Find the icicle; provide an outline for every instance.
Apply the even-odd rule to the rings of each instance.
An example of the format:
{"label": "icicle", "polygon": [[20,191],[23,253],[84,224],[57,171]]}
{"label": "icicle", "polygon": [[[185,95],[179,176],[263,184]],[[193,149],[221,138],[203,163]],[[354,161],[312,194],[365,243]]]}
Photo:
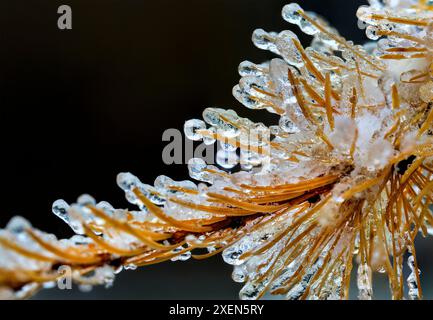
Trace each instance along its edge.
{"label": "icicle", "polygon": [[411,271],[411,272],[407,278],[407,282],[409,290],[408,293],[410,299],[412,300],[416,300],[420,298],[419,290],[417,282],[417,273],[418,275],[422,272],[420,270],[415,268],[414,258],[413,254],[408,257],[407,263]]}
{"label": "icicle", "polygon": [[365,264],[360,264],[358,267],[357,284],[359,292],[358,298],[361,300],[371,300],[372,298],[373,293],[372,284],[372,274],[371,269],[368,265],[364,263]]}

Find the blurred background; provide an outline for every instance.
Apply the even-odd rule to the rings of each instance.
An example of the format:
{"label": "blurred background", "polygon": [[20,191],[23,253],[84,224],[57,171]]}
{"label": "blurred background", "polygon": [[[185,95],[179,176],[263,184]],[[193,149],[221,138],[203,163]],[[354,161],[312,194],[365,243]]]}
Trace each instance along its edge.
{"label": "blurred background", "polygon": [[[116,207],[127,207],[127,202],[114,180],[118,172],[129,171],[141,178],[143,182],[150,183],[161,173],[176,179],[187,179],[187,168],[183,165],[164,165],[160,154],[166,143],[161,140],[163,131],[168,128],[182,129],[185,120],[201,117],[202,109],[212,106],[234,109],[241,115],[267,123],[277,120],[266,112],[252,112],[241,106],[231,95],[232,88],[238,81],[237,67],[241,61],[248,60],[259,63],[272,58],[272,54],[256,49],[249,38],[256,27],[270,31],[293,30],[300,34],[299,30],[284,22],[279,12],[288,1],[272,0],[161,0],[157,1],[137,0],[40,0],[36,1],[6,0],[0,3],[0,157],[1,178],[0,227],[4,226],[12,215],[23,215],[37,227],[63,237],[72,236],[69,228],[51,213],[51,203],[59,197],[73,203],[81,193],[89,193],[98,200],[107,200]],[[120,273],[111,289],[95,288],[91,293],[82,293],[78,290],[45,290],[35,297],[41,299],[237,299],[240,286],[231,280],[231,268],[218,256],[205,261],[173,262]],[[304,0],[299,3],[307,10],[313,10],[329,19],[345,37],[361,44],[366,39],[357,26],[355,13],[362,0]],[[426,298],[433,298],[433,272],[428,270],[433,264],[427,240],[419,241],[419,262],[423,271],[422,278]],[[73,30],[58,30],[57,25],[57,8],[62,4],[71,5],[73,13]],[[386,298],[388,285],[384,277],[379,276],[375,291],[376,298]],[[305,45],[310,38],[300,36]],[[356,290],[352,288],[352,297],[356,297]]]}

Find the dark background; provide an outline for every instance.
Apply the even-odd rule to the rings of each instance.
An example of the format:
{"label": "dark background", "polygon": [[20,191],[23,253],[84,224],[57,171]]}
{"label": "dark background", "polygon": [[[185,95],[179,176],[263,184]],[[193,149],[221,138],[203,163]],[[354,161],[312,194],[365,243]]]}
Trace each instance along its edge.
{"label": "dark background", "polygon": [[[22,215],[30,219],[35,226],[63,237],[71,235],[67,226],[51,213],[51,203],[60,197],[71,203],[82,193],[89,193],[99,200],[107,200],[117,207],[126,207],[123,193],[115,184],[116,173],[129,170],[149,184],[161,173],[176,179],[187,178],[187,166],[162,164],[161,153],[165,143],[161,141],[163,131],[168,128],[182,129],[185,119],[200,118],[204,107],[215,106],[234,109],[242,115],[268,122],[276,119],[263,112],[251,112],[242,107],[231,95],[232,88],[238,81],[237,66],[243,59],[259,63],[273,56],[254,47],[250,40],[252,31],[259,27],[269,31],[298,30],[284,21],[280,13],[287,1],[271,0],[161,0],[157,1],[133,0],[62,0],[2,0],[0,6],[0,157],[1,178],[0,226],[4,226],[12,215]],[[36,297],[41,298],[236,298],[239,286],[230,280],[231,267],[223,263],[219,256],[209,260],[169,263],[121,273],[112,289],[97,288],[91,293],[44,291]],[[305,0],[300,3],[306,10],[313,10],[328,18],[348,38],[361,42],[365,39],[363,32],[357,29],[355,14],[357,7],[365,1],[329,0]],[[73,30],[58,30],[57,25],[57,8],[62,4],[71,5],[73,13]],[[309,37],[300,37],[306,45]]]}

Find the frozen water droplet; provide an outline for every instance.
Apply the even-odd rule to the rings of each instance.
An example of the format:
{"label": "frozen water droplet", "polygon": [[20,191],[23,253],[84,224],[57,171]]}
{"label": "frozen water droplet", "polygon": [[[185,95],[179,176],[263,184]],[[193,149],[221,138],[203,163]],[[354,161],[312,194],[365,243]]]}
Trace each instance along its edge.
{"label": "frozen water droplet", "polygon": [[250,109],[262,109],[265,107],[262,102],[260,102],[252,98],[248,92],[247,92],[238,84],[233,87],[232,93],[235,98],[246,107]]}
{"label": "frozen water droplet", "polygon": [[20,235],[24,233],[25,233],[26,229],[27,229],[31,228],[31,224],[24,218],[20,216],[14,216],[8,223],[6,227],[6,230],[14,234],[15,235]]}
{"label": "frozen water droplet", "polygon": [[276,45],[278,50],[283,58],[290,64],[297,67],[300,67],[304,65],[304,62],[300,52],[295,45],[293,41],[298,41],[298,37],[293,32],[286,30],[288,31],[282,31],[278,36],[276,41]]}
{"label": "frozen water droplet", "polygon": [[[203,119],[209,124],[215,127],[216,131],[221,135],[225,137],[229,137],[230,138],[238,136],[240,132],[239,128],[238,128],[232,124],[237,121],[237,115],[230,112],[230,110],[225,110],[217,108],[206,108],[203,113]],[[230,121],[223,120],[222,115],[225,118],[230,119]]]}
{"label": "frozen water droplet", "polygon": [[319,34],[319,29],[309,21],[304,18],[302,18],[299,24],[300,29],[306,34],[311,35],[316,35],[318,32]]}
{"label": "frozen water droplet", "polygon": [[221,149],[217,152],[216,160],[217,164],[224,168],[225,169],[231,169],[237,165],[239,161],[239,158],[235,151],[228,151]]}
{"label": "frozen water droplet", "polygon": [[129,191],[135,188],[140,182],[137,177],[136,177],[130,173],[119,173],[117,176],[117,183],[120,188],[126,192],[127,191]]}
{"label": "frozen water droplet", "polygon": [[188,243],[194,243],[194,244],[198,243],[198,240],[196,236],[192,234],[187,234],[189,235],[185,236],[185,241]]}
{"label": "frozen water droplet", "polygon": [[[183,252],[183,253],[172,258],[171,257],[171,261],[184,261],[188,260],[191,256],[191,252],[189,251],[185,251],[187,252]],[[185,248],[181,246],[173,250],[173,253],[177,253],[185,249]]]}
{"label": "frozen water droplet", "polygon": [[208,136],[203,136],[203,141],[205,145],[211,145],[215,143],[216,139],[214,137],[215,132],[216,134],[216,129],[213,127],[211,127],[207,130],[212,134]]}
{"label": "frozen water droplet", "polygon": [[206,182],[212,182],[212,178],[209,173],[205,171],[207,168],[205,161],[199,158],[193,158],[188,161],[188,168],[191,178],[201,181]]}
{"label": "frozen water droplet", "polygon": [[215,246],[210,246],[206,247],[206,248],[209,254],[210,253],[211,253],[217,250]]}
{"label": "frozen water droplet", "polygon": [[203,170],[205,170],[207,166],[204,160],[203,160],[199,158],[194,158],[190,159],[188,164],[189,168],[191,174],[194,175],[198,176],[202,174]]}
{"label": "frozen water droplet", "polygon": [[125,271],[126,270],[136,270],[137,268],[137,266],[135,264],[131,263],[124,266]]}
{"label": "frozen water droplet", "polygon": [[279,125],[284,132],[292,134],[299,133],[300,131],[300,130],[289,117],[286,116],[282,116],[279,121]]}
{"label": "frozen water droplet", "polygon": [[79,290],[82,292],[88,292],[92,291],[93,287],[94,286],[86,284],[82,284],[78,286]]}
{"label": "frozen water droplet", "polygon": [[284,6],[282,10],[282,15],[283,19],[290,23],[294,24],[298,24],[302,18],[302,17],[299,13],[299,12],[303,12],[303,9],[296,3],[291,3],[289,4]]}
{"label": "frozen water droplet", "polygon": [[185,252],[178,256],[178,260],[181,261],[187,261],[190,257],[191,259],[191,255],[192,255],[190,251],[186,251],[188,252]]}
{"label": "frozen water droplet", "polygon": [[169,186],[173,186],[175,183],[172,179],[164,175],[160,175],[155,179],[154,184],[155,187],[158,191],[163,192],[168,191],[166,190]]}
{"label": "frozen water droplet", "polygon": [[159,205],[163,205],[165,202],[165,198],[153,187],[147,184],[143,184],[141,182],[138,186],[139,191],[147,198],[152,202],[155,204]]}
{"label": "frozen water droplet", "polygon": [[92,243],[92,239],[89,238],[81,235],[73,235],[69,240],[69,242],[75,245],[86,245]]}
{"label": "frozen water droplet", "polygon": [[61,219],[67,223],[69,223],[70,220],[69,219],[68,211],[70,207],[68,203],[62,199],[58,199],[60,200],[56,200],[52,205],[52,212]]}
{"label": "frozen water droplet", "polygon": [[356,15],[357,16],[359,20],[363,21],[365,24],[369,24],[374,23],[374,21],[371,17],[372,10],[371,7],[365,5],[361,5],[357,10]]}
{"label": "frozen water droplet", "polygon": [[252,40],[255,46],[261,49],[266,50],[274,51],[276,50],[274,42],[274,39],[271,34],[270,34],[262,29],[257,29],[253,31]]}
{"label": "frozen water droplet", "polygon": [[57,283],[54,281],[50,281],[52,282],[47,282],[43,283],[43,288],[46,289],[50,289],[55,288]]}
{"label": "frozen water droplet", "polygon": [[371,25],[366,28],[366,36],[371,40],[378,40],[380,37],[378,30],[376,26],[371,26]]}
{"label": "frozen water droplet", "polygon": [[[283,8],[282,13],[283,19],[290,23],[298,25],[303,32],[309,35],[316,35],[319,31],[317,27],[303,17],[304,11],[297,3],[292,3],[287,5]],[[310,15],[311,20],[315,18]]]}
{"label": "frozen water droplet", "polygon": [[223,142],[225,141],[220,141],[220,145],[222,150],[232,152],[230,151],[234,151],[238,148],[237,147],[229,143]]}
{"label": "frozen water droplet", "polygon": [[114,269],[113,273],[114,271],[114,274],[119,274],[122,270],[123,272],[124,266],[122,265],[120,266],[115,269]]}
{"label": "frozen water droplet", "polygon": [[238,70],[239,74],[243,77],[244,76],[256,76],[262,74],[264,74],[263,73],[260,68],[260,67],[253,63],[249,61],[244,61],[239,65]]}
{"label": "frozen water droplet", "polygon": [[357,24],[359,29],[363,30],[366,29],[367,25],[368,27],[367,23],[363,22],[365,21],[359,20],[358,20]]}
{"label": "frozen water droplet", "polygon": [[280,92],[283,91],[285,92],[290,85],[288,81],[288,72],[289,66],[285,60],[277,58],[271,60],[269,67],[269,76],[271,80],[275,86],[276,91]]}
{"label": "frozen water droplet", "polygon": [[91,196],[87,194],[83,194],[77,199],[77,203],[82,206],[92,206],[96,204],[96,203],[95,199]]}
{"label": "frozen water droplet", "polygon": [[232,277],[233,281],[238,282],[236,283],[241,283],[245,282],[246,278],[246,273],[245,269],[242,265],[240,266],[235,266],[232,273]]}
{"label": "frozen water droplet", "polygon": [[269,127],[270,131],[271,134],[276,136],[280,134],[281,132],[281,130],[280,126],[272,125],[274,126],[271,126]]}
{"label": "frozen water droplet", "polygon": [[112,215],[114,214],[115,210],[111,204],[106,201],[100,201],[96,206],[97,208],[102,210],[103,211],[107,214]]}
{"label": "frozen water droplet", "polygon": [[206,125],[204,121],[196,119],[192,119],[185,122],[184,129],[185,134],[187,138],[194,141],[198,141],[202,139],[203,135],[197,132],[197,131],[206,129]]}
{"label": "frozen water droplet", "polygon": [[236,266],[241,264],[245,261],[238,258],[243,254],[243,251],[239,248],[235,246],[233,246],[224,250],[222,256],[224,261],[229,264],[231,265],[235,265]]}
{"label": "frozen water droplet", "polygon": [[306,289],[306,284],[303,283],[303,282],[299,282],[301,283],[296,284],[286,295],[287,300],[297,300],[302,296]]}
{"label": "frozen water droplet", "polygon": [[261,283],[259,284],[249,282],[245,284],[245,286],[240,290],[239,295],[241,300],[257,300],[262,292],[265,288],[264,284]]}

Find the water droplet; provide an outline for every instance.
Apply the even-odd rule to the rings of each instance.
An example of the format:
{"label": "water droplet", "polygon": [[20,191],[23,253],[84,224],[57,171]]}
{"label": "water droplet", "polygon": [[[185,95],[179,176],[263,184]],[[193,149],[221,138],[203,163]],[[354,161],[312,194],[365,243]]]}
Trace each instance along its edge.
{"label": "water droplet", "polygon": [[189,173],[191,178],[201,181],[206,182],[212,182],[213,180],[209,173],[205,171],[207,168],[205,161],[199,158],[193,158],[188,161],[188,167]]}
{"label": "water droplet", "polygon": [[129,191],[135,188],[140,182],[137,177],[136,177],[130,173],[119,173],[117,176],[117,183],[120,188],[126,192],[127,191]]}
{"label": "water droplet", "polygon": [[225,169],[231,169],[236,166],[239,162],[239,158],[235,151],[229,151],[221,149],[217,152],[216,160],[217,164],[224,168]]}
{"label": "water droplet", "polygon": [[[303,9],[296,3],[292,3],[287,5],[283,8],[282,13],[283,19],[290,23],[298,25],[303,32],[309,35],[316,35],[319,31],[316,26],[302,16],[302,14],[305,14]],[[315,20],[316,20],[310,13],[309,18]]]}
{"label": "water droplet", "polygon": [[259,66],[249,61],[244,61],[239,65],[238,70],[239,74],[243,77],[244,76],[255,76],[263,74],[263,72]]}
{"label": "water droplet", "polygon": [[282,31],[278,36],[276,41],[276,45],[278,50],[283,58],[290,64],[297,67],[300,67],[304,65],[304,62],[300,52],[295,45],[293,41],[298,41],[298,37],[293,32],[286,30],[288,31]]}
{"label": "water droplet", "polygon": [[78,286],[79,290],[82,292],[88,292],[92,291],[93,287],[94,286],[86,284],[82,284]]}
{"label": "water droplet", "polygon": [[245,261],[238,258],[243,254],[243,251],[237,247],[235,245],[224,250],[222,256],[224,261],[229,264],[232,265],[239,265],[243,263]]}
{"label": "water droplet", "polygon": [[262,109],[266,107],[267,106],[263,103],[257,100],[252,98],[249,93],[244,90],[240,85],[235,85],[232,91],[233,96],[241,103],[246,107],[250,109]]}
{"label": "water droplet", "polygon": [[68,211],[70,207],[68,203],[62,199],[60,199],[53,202],[52,207],[52,212],[61,219],[67,223],[69,223],[70,219],[69,218]]}
{"label": "water droplet", "polygon": [[25,233],[26,229],[32,228],[31,227],[31,225],[28,220],[20,216],[14,216],[8,223],[6,227],[6,230],[18,236],[24,233]]}
{"label": "water droplet", "polygon": [[204,121],[196,119],[192,119],[185,122],[184,129],[185,134],[187,138],[194,141],[198,141],[202,139],[203,135],[197,132],[197,131],[206,129],[206,125]]}
{"label": "water droplet", "polygon": [[299,12],[303,12],[303,9],[296,3],[291,3],[289,4],[284,6],[282,10],[282,15],[283,19],[290,23],[294,24],[298,24],[302,18],[302,17],[299,13]]}
{"label": "water droplet", "polygon": [[290,118],[286,116],[282,116],[279,121],[279,125],[284,132],[291,134],[299,133],[300,131],[300,130]]}
{"label": "water droplet", "polygon": [[83,194],[77,199],[77,203],[82,206],[94,206],[96,203],[95,199],[91,196],[87,194]]}
{"label": "water droplet", "polygon": [[257,300],[262,292],[265,288],[264,284],[261,283],[259,284],[249,282],[245,284],[245,286],[239,291],[239,296],[241,300]]}
{"label": "water droplet", "polygon": [[107,214],[109,215],[113,215],[115,211],[115,210],[111,204],[109,202],[105,201],[101,201],[95,206],[99,209],[103,211]]}
{"label": "water droplet", "polygon": [[[222,136],[232,138],[237,136],[240,134],[240,130],[232,123],[237,123],[238,119],[237,115],[233,112],[233,113],[228,110],[221,109],[217,108],[206,108],[203,113],[203,119],[209,124],[215,127],[216,131]],[[223,120],[222,116],[227,119],[230,119],[230,121]]]}
{"label": "water droplet", "polygon": [[222,150],[231,152],[237,150],[237,147],[232,144],[222,141],[220,141],[220,145]]}
{"label": "water droplet", "polygon": [[276,51],[276,48],[274,43],[274,39],[271,34],[270,34],[262,29],[257,29],[253,31],[252,40],[255,46],[261,49],[265,50]]}
{"label": "water droplet", "polygon": [[124,266],[125,271],[126,270],[136,270],[137,268],[137,266],[135,264],[131,263]]}
{"label": "water droplet", "polygon": [[216,141],[216,139],[214,138],[216,131],[214,127],[212,127],[207,131],[210,131],[211,135],[209,136],[205,136],[203,137],[203,141],[205,145],[211,145],[215,143]]}
{"label": "water droplet", "polygon": [[233,281],[238,282],[236,283],[241,283],[245,282],[246,278],[246,274],[245,269],[242,265],[240,266],[235,266],[232,273],[232,277]]}
{"label": "water droplet", "polygon": [[371,25],[366,28],[366,36],[371,40],[378,40],[380,37],[378,30],[376,26],[371,26]]}

